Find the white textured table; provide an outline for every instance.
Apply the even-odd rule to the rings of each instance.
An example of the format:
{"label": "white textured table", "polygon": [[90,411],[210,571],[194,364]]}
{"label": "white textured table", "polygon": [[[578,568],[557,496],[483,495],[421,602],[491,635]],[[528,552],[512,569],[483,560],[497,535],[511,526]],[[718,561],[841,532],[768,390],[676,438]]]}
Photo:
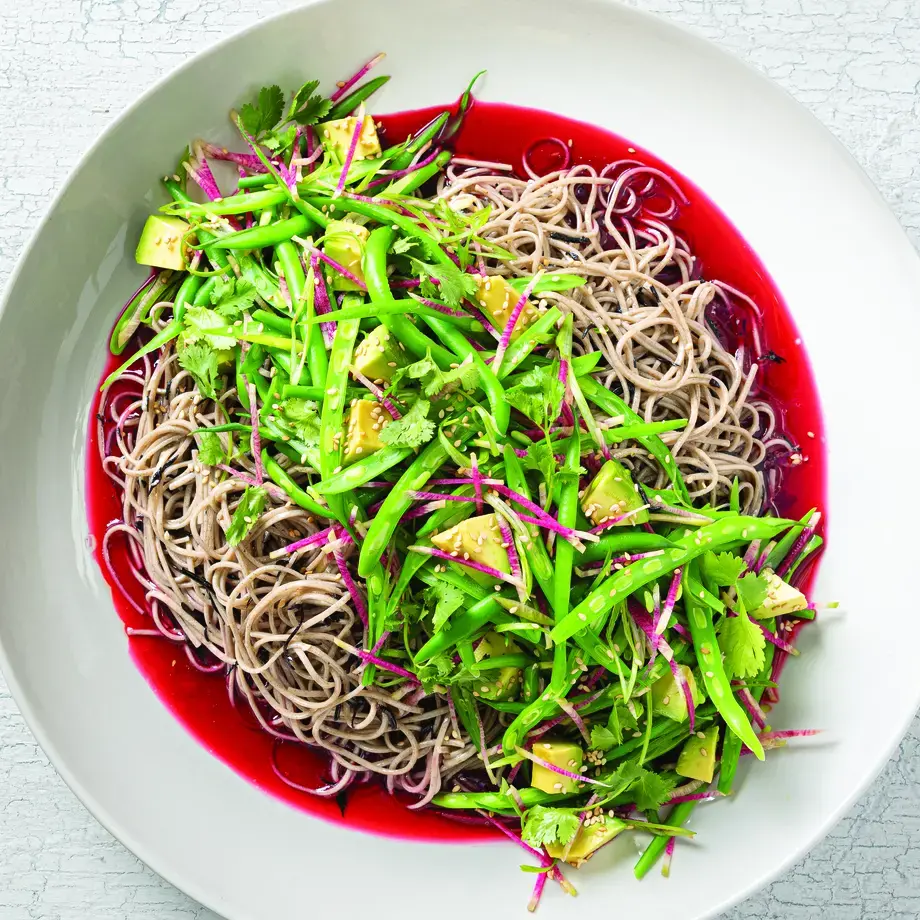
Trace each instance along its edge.
{"label": "white textured table", "polygon": [[[157,77],[215,39],[294,3],[285,0],[0,0],[0,266],[0,283],[5,281],[21,248],[75,160],[108,122]],[[920,242],[920,4],[915,0],[631,0],[632,4],[676,19],[729,47],[782,84],[838,135],[881,189],[916,244]],[[148,870],[95,822],[56,774],[24,724],[0,676],[0,920],[185,920],[215,917]],[[864,799],[816,850],[784,877],[725,916],[725,920],[812,920],[916,920],[920,915],[920,848],[910,845],[920,837],[920,719],[893,760]],[[863,266],[858,283],[850,286],[841,266],[841,285],[872,295],[864,282],[872,267]]]}

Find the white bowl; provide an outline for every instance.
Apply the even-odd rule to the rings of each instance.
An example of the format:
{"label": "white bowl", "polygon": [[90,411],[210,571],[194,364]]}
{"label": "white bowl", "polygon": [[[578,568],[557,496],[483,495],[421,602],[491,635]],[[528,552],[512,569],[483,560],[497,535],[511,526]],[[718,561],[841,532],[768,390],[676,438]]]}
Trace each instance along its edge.
{"label": "white bowl", "polygon": [[0,557],[2,666],[28,722],[62,775],[102,823],[162,876],[231,920],[255,920],[331,909],[349,917],[370,907],[377,918],[401,918],[432,910],[444,919],[521,914],[533,877],[517,871],[522,857],[510,844],[434,845],[370,836],[318,821],[259,791],[201,748],[162,706],[133,665],[107,589],[87,548],[83,490],[87,415],[113,318],[142,273],[130,255],[143,218],[161,197],[157,181],[189,137],[226,134],[226,110],[265,81],[288,86],[311,75],[330,82],[382,48],[393,79],[375,104],[382,111],[448,102],[476,69],[489,68],[483,97],[556,111],[612,129],[659,155],[709,192],[759,253],[789,304],[811,354],[823,402],[829,445],[830,540],[815,593],[844,601],[846,614],[825,617],[802,635],[803,656],[786,671],[779,725],[826,728],[825,742],[779,752],[745,776],[741,795],[696,811],[697,842],[681,846],[672,877],[635,882],[622,849],[608,848],[575,878],[581,894],[577,901],[550,890],[542,909],[547,916],[635,915],[710,917],[774,877],[826,833],[885,763],[920,701],[920,622],[908,581],[916,569],[911,519],[898,500],[913,484],[918,430],[900,411],[916,371],[920,266],[911,246],[871,184],[832,136],[779,89],[724,52],[658,19],[602,0],[568,0],[561,15],[556,0],[466,0],[433,7],[429,1],[329,0],[269,20],[199,56],[143,96],[83,158],[34,237],[10,284],[0,322],[0,504],[4,524]]}

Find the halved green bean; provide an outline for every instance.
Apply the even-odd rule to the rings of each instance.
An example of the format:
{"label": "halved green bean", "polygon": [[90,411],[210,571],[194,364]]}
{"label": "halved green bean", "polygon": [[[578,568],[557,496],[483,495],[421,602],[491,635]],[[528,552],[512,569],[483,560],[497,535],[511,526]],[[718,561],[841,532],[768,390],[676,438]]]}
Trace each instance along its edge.
{"label": "halved green bean", "polygon": [[284,203],[289,196],[284,188],[269,188],[264,190],[231,196],[220,200],[203,203],[188,201],[166,206],[162,209],[168,213],[178,213],[192,216],[207,217],[208,215],[227,216],[251,213]]}
{"label": "halved green bean", "polygon": [[247,189],[263,187],[272,183],[274,179],[269,173],[261,173],[254,175],[241,177],[238,181],[238,187],[241,189]]}
{"label": "halved green bean", "polygon": [[452,153],[448,151],[441,151],[433,161],[423,166],[394,181],[382,191],[381,195],[410,195],[430,180],[440,174],[452,157]]}
{"label": "halved green bean", "polygon": [[673,548],[675,544],[665,537],[655,534],[636,529],[618,528],[616,532],[609,532],[602,534],[597,542],[587,543],[584,552],[579,555],[575,561],[579,564],[600,561],[606,558],[608,554],[614,555],[618,553],[641,553],[663,549]]}
{"label": "halved green bean", "polygon": [[557,322],[562,319],[562,313],[557,307],[551,307],[532,324],[525,331],[521,336],[511,342],[496,373],[499,379],[503,380],[511,374],[531,353],[536,346],[550,340],[553,328]]}
{"label": "halved green bean", "polygon": [[100,389],[105,390],[114,383],[121,374],[133,365],[137,360],[167,344],[179,334],[182,329],[182,324],[174,320],[108,376],[103,382]]}
{"label": "halved green bean", "polygon": [[159,272],[155,278],[141,290],[124,309],[111,334],[109,347],[112,355],[120,355],[136,331],[147,311],[167,292],[174,280],[174,273],[168,270]]}
{"label": "halved green bean", "polygon": [[[323,387],[309,386],[290,384],[284,384],[281,393],[283,399],[294,397],[313,401],[322,402],[325,397],[325,391]],[[349,401],[354,398],[368,398],[370,395],[366,389],[355,387],[347,387],[346,392],[346,397]]]}
{"label": "halved green bean", "polygon": [[395,170],[407,168],[411,163],[416,154],[437,136],[450,116],[450,112],[443,112],[421,129],[411,138],[407,140],[403,146],[403,151],[392,158],[389,165]]}
{"label": "halved green bean", "polygon": [[[634,874],[637,879],[642,879],[655,864],[663,854],[668,844],[670,836],[656,836],[650,843],[634,867]],[[698,803],[697,801],[681,803],[674,807],[668,817],[668,823],[675,827],[682,827],[690,817]]]}
{"label": "halved green bean", "polygon": [[511,617],[507,615],[494,596],[490,595],[476,602],[465,611],[452,616],[449,626],[436,634],[423,645],[416,656],[416,662],[424,662],[452,648],[465,639],[473,636],[489,623],[503,621],[511,621]]}
{"label": "halved green bean", "polygon": [[[301,263],[299,252],[292,241],[283,241],[276,245],[275,250],[291,295],[295,317],[300,315],[302,305],[307,304],[307,321],[314,315],[313,301],[314,291],[306,289],[306,278]],[[329,361],[320,328],[316,326],[309,329],[306,338],[307,359],[306,363],[311,383],[315,386],[324,386],[327,378]]]}

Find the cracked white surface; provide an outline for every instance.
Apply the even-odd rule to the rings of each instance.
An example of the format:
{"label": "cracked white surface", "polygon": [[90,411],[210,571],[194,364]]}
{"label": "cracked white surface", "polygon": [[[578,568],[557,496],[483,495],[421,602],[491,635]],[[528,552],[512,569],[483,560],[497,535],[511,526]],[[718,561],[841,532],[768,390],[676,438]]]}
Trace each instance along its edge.
{"label": "cracked white surface", "polygon": [[[287,0],[0,0],[0,95],[3,113],[0,153],[0,285],[5,281],[21,248],[70,166],[102,129],[154,79],[203,46],[266,15],[295,4]],[[920,9],[917,0],[627,0],[631,5],[664,14],[727,46],[779,82],[836,133],[880,188],[915,243],[920,244]],[[24,724],[0,676],[0,920],[216,920],[212,914],[157,877],[97,824],[55,773]],[[884,774],[829,837],[787,875],[724,916],[723,920],[812,920],[917,920],[920,912],[920,724],[918,719]]]}

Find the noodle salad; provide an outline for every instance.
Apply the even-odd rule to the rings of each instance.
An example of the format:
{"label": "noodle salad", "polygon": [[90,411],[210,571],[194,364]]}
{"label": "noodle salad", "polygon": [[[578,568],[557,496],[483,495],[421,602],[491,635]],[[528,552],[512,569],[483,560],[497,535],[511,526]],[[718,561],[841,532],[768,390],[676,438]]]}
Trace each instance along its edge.
{"label": "noodle salad", "polygon": [[[559,150],[559,167],[541,174],[528,151],[520,175],[510,165],[460,157],[452,146],[473,103],[473,82],[455,105],[403,142],[385,147],[364,102],[389,78],[364,79],[380,54],[326,97],[312,80],[287,97],[274,85],[232,114],[242,152],[196,140],[163,185],[172,200],[147,219],[136,259],[153,270],[112,329],[110,351],[127,359],[103,382],[99,441],[104,469],[119,494],[124,514],[107,528],[102,555],[110,563],[111,541],[124,541],[144,603],[109,572],[151,628],[130,632],[177,644],[199,670],[213,671],[277,742],[307,745],[328,757],[328,782],[304,792],[329,798],[375,778],[407,804],[493,825],[530,855],[535,908],[548,881],[574,893],[562,866],[578,866],[621,833],[651,834],[634,870],[640,878],[683,837],[696,806],[732,792],[739,762],[813,731],[771,731],[768,714],[799,627],[817,615],[802,590],[802,577],[822,545],[820,510],[793,521],[775,514],[783,464],[801,462],[756,379],[763,348],[754,322],[747,346],[728,351],[717,311],[758,312],[742,292],[700,274],[690,248],[671,225],[686,200],[671,176],[634,158],[598,169],[574,162],[562,138],[542,142]],[[237,172],[233,193],[222,194],[211,163]]]}

